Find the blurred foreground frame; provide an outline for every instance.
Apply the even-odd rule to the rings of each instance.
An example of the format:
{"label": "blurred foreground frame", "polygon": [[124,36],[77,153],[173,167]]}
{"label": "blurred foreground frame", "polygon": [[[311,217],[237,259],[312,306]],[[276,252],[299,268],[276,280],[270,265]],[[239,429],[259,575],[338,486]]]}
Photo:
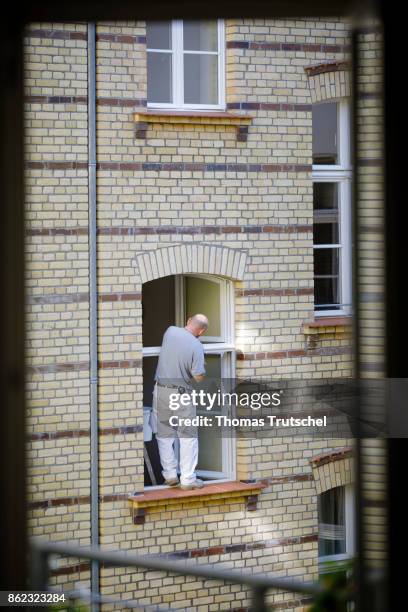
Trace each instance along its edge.
{"label": "blurred foreground frame", "polygon": [[[383,6],[357,2],[226,2],[186,3],[182,2],[142,4],[131,2],[82,2],[37,2],[11,6],[1,41],[3,63],[1,107],[1,200],[3,205],[1,252],[2,313],[1,382],[1,478],[3,501],[1,505],[2,589],[23,589],[27,582],[26,484],[24,422],[24,238],[23,103],[22,29],[27,22],[94,21],[156,18],[255,17],[281,18],[290,17],[336,16],[351,17],[354,23],[353,48],[355,151],[364,144],[364,105],[358,95],[358,70],[360,62],[358,42],[367,16],[379,15],[384,26],[385,54],[385,156],[370,167],[385,170],[385,199],[388,205],[380,207],[374,221],[364,208],[363,187],[372,180],[365,169],[355,163],[354,212],[354,331],[356,376],[408,377],[408,365],[405,353],[407,330],[403,296],[405,272],[404,243],[407,211],[403,209],[400,194],[404,194],[399,112],[401,79],[398,79],[404,36],[395,3],[385,1]],[[400,519],[403,507],[401,482],[405,461],[403,440],[383,441],[380,452],[384,462],[386,478],[383,482],[382,508],[387,512],[388,548],[384,563],[387,567],[384,610],[398,610],[406,597],[403,580],[399,581],[398,552],[406,553],[404,538],[405,529]],[[358,496],[357,528],[359,543],[357,579],[359,585],[358,610],[374,610],[373,602],[367,597],[371,557],[369,530],[370,512],[365,493],[371,487],[369,458],[373,449],[370,443],[357,442]],[[379,287],[384,308],[375,319],[376,351],[372,345],[373,318],[370,303],[371,284],[384,287],[386,298]],[[371,240],[377,243],[375,266],[365,256]],[[358,409],[362,415],[368,408],[361,397]],[[376,360],[370,359],[375,351]]]}

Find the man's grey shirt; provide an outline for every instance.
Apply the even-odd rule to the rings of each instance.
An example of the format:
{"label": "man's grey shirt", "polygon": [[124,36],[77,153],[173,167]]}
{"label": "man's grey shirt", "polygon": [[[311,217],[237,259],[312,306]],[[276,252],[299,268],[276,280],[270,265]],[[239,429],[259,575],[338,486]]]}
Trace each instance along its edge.
{"label": "man's grey shirt", "polygon": [[200,341],[190,332],[184,328],[174,326],[170,326],[164,334],[155,376],[155,381],[160,381],[165,384],[171,384],[182,385],[183,381],[189,386],[192,382],[192,377],[205,374],[204,350]]}

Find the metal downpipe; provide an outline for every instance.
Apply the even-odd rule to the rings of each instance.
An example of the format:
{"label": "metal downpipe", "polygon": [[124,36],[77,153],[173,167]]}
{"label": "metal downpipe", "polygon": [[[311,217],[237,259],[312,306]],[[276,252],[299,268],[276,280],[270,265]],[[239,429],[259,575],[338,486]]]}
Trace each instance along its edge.
{"label": "metal downpipe", "polygon": [[[89,303],[90,369],[90,452],[91,474],[90,490],[91,500],[91,547],[99,547],[99,490],[98,431],[98,356],[97,352],[98,340],[97,319],[98,315],[97,306],[97,232],[96,189],[96,27],[95,23],[88,23],[87,49],[88,53],[88,204],[89,238]],[[99,594],[99,561],[94,559],[91,563],[91,590]],[[99,603],[92,603],[92,612],[99,612]]]}

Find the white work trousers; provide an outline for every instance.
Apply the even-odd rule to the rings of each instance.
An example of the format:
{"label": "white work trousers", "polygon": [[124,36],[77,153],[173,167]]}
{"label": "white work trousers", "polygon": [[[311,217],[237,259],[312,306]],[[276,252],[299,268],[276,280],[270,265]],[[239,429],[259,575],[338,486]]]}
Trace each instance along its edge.
{"label": "white work trousers", "polygon": [[[169,407],[169,401],[170,395],[174,395],[175,390],[164,387],[160,387],[156,384],[154,388],[153,399],[153,429],[155,433],[159,451],[163,477],[167,480],[176,478],[179,463],[181,484],[186,485],[193,483],[196,479],[195,471],[198,461],[198,434],[197,427],[169,426],[169,417],[176,416],[192,419],[196,415],[195,407],[191,404],[181,407],[176,411],[172,411]],[[176,438],[179,442],[179,461],[178,463],[174,447]]]}
{"label": "white work trousers", "polygon": [[[193,438],[179,437],[180,459],[179,463],[180,469],[180,480],[181,484],[186,485],[193,483],[196,479],[195,471],[198,460],[198,438]],[[171,438],[161,438],[156,436],[160,457],[161,464],[163,469],[162,474],[166,481],[177,477],[177,470],[178,464],[174,447],[175,440]]]}

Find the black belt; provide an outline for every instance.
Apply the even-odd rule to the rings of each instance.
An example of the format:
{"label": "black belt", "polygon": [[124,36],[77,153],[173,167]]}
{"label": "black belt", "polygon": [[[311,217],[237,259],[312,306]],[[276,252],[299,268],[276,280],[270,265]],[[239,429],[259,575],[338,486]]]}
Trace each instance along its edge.
{"label": "black belt", "polygon": [[184,393],[192,390],[192,389],[182,386],[175,385],[163,384],[159,382],[156,381],[156,384],[161,387],[177,389],[180,394],[184,394]]}

